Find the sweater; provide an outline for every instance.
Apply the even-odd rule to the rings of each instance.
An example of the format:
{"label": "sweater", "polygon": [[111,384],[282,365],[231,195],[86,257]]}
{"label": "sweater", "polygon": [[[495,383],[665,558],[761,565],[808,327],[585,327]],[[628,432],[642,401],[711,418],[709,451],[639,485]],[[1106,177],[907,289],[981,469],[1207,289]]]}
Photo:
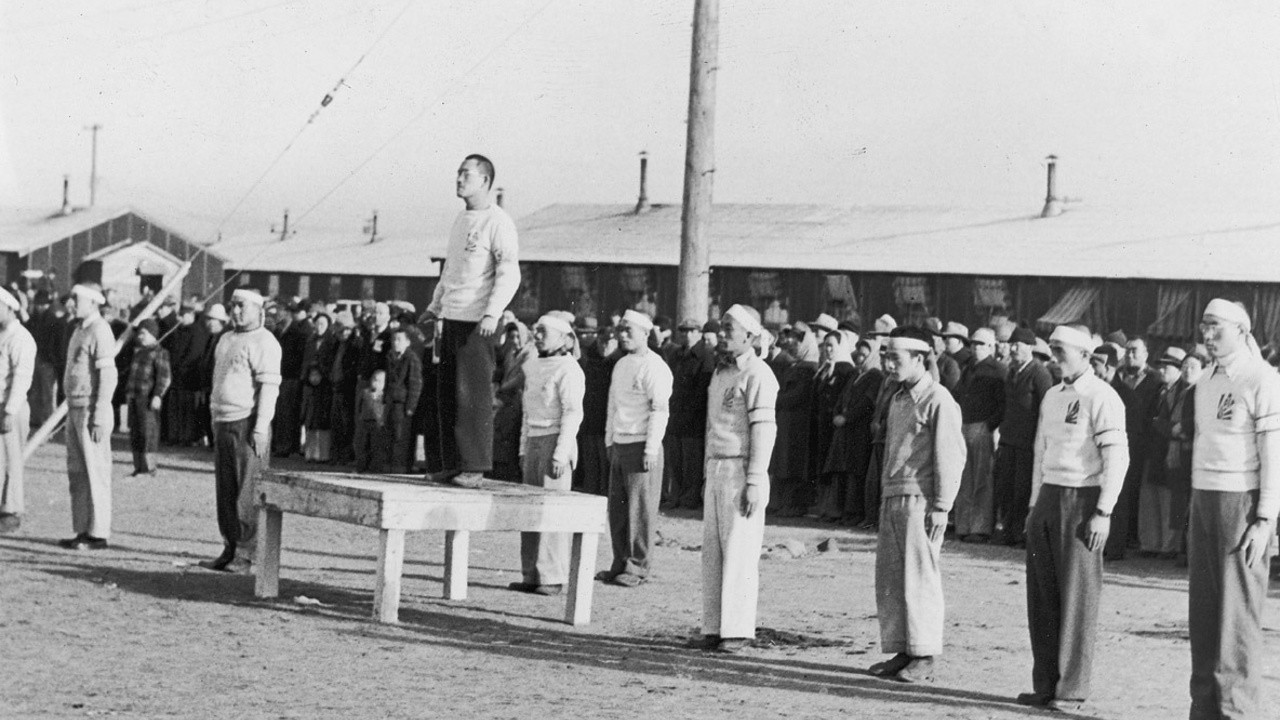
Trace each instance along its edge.
{"label": "sweater", "polygon": [[644,443],[646,456],[660,453],[669,415],[669,406],[673,385],[673,376],[667,365],[655,351],[630,353],[623,356],[614,367],[610,386],[605,437],[606,448],[615,444]]}
{"label": "sweater", "polygon": [[503,209],[495,204],[483,210],[466,210],[459,214],[452,227],[443,270],[428,310],[444,319],[476,323],[486,316],[498,317],[514,297],[520,283],[516,225]]}

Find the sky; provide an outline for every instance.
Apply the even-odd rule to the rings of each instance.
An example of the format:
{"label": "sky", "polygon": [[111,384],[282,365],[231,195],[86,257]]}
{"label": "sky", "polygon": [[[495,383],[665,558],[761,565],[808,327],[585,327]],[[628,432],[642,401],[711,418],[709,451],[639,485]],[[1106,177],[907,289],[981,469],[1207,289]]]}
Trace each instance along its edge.
{"label": "sky", "polygon": [[[653,202],[680,202],[693,0],[614,2],[574,0],[58,0],[0,0],[0,204],[57,208],[64,174],[71,175],[72,204],[87,204],[91,124],[100,123],[98,204],[129,204],[170,221],[200,240],[276,225],[287,208],[294,228],[359,229],[376,209],[381,232],[443,238],[459,205],[451,184],[462,156],[478,151],[492,158],[511,213],[517,217],[553,203],[634,203],[638,187],[638,152],[648,151]],[[998,0],[756,0],[721,4],[716,103],[716,202],[980,206],[1035,213],[1044,200],[1044,156],[1059,155],[1059,189],[1076,203],[1164,208],[1258,208],[1280,199],[1280,92],[1273,40],[1280,35],[1280,3],[1245,0],[1231,3]]]}

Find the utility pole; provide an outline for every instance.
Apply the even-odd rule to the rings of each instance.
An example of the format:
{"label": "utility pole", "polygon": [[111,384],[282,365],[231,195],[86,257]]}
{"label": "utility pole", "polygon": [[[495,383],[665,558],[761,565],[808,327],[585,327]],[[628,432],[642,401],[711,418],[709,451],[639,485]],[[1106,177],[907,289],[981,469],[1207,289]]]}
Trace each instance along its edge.
{"label": "utility pole", "polygon": [[714,159],[715,76],[718,51],[718,0],[696,0],[692,42],[686,154],[682,210],[681,248],[678,290],[678,317],[682,320],[688,318],[701,322],[707,319],[710,290],[710,276],[708,232],[711,220]]}
{"label": "utility pole", "polygon": [[89,206],[93,208],[96,198],[96,191],[97,177],[96,168],[98,140],[98,132],[102,129],[102,125],[98,123],[93,124],[84,128],[91,131],[92,135],[91,163],[90,180],[90,193]]}

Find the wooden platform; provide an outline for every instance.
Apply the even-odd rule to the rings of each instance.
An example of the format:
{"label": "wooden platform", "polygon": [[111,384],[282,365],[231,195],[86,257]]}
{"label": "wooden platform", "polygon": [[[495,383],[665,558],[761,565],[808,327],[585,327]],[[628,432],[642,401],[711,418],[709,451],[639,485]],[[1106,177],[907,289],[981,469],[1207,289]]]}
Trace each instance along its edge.
{"label": "wooden platform", "polygon": [[397,623],[406,530],[445,530],[444,598],[456,600],[466,599],[469,533],[475,531],[519,531],[572,533],[572,550],[565,621],[576,626],[589,623],[595,563],[599,534],[607,531],[606,498],[582,493],[555,491],[487,479],[479,490],[434,483],[413,476],[367,475],[279,470],[267,470],[258,483],[258,557],[255,595],[265,598],[278,597],[282,523],[284,512],[323,518],[380,529],[380,540],[373,616],[384,623]]}

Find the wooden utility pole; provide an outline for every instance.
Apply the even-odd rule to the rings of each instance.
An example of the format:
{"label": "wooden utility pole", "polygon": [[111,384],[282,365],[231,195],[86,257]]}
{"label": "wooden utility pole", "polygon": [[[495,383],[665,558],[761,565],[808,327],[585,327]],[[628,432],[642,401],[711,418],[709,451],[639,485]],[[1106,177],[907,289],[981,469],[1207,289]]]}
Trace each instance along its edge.
{"label": "wooden utility pole", "polygon": [[718,52],[718,0],[696,0],[693,28],[682,216],[681,247],[678,293],[678,318],[706,321],[710,294],[709,226],[711,221],[714,160],[715,75]]}
{"label": "wooden utility pole", "polygon": [[89,206],[93,207],[96,200],[96,194],[97,174],[96,169],[98,138],[98,133],[102,128],[101,124],[96,123],[84,129],[90,130],[92,134],[91,157],[90,188],[90,193]]}

